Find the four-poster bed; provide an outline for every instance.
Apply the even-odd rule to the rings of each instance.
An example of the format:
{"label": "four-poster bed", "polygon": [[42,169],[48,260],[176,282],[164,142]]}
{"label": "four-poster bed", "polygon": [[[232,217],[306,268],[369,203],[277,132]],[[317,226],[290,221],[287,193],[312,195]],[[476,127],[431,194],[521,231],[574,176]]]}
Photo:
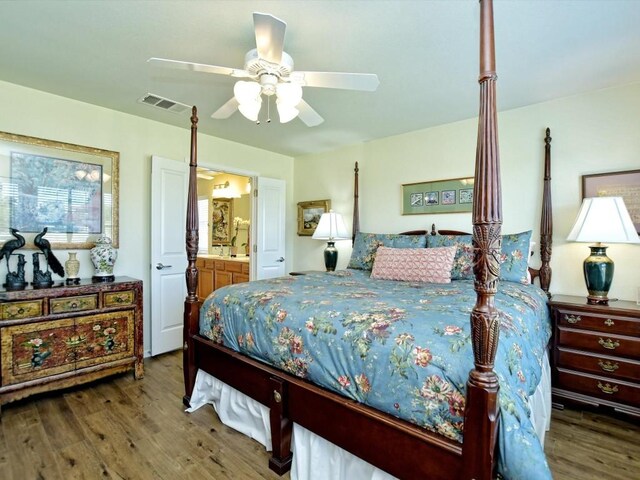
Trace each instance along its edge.
{"label": "four-poster bed", "polygon": [[[453,402],[451,410],[464,419],[464,441],[460,442],[462,422],[456,422],[457,435],[439,431],[436,425],[431,430],[316,385],[302,378],[223,346],[220,338],[203,336],[200,323],[200,304],[196,295],[198,275],[195,265],[198,239],[196,184],[197,150],[197,117],[195,107],[192,115],[190,172],[186,241],[188,264],[186,275],[188,295],[185,301],[184,351],[185,403],[189,404],[198,370],[204,371],[268,408],[272,455],[269,461],[270,469],[282,474],[290,468],[292,427],[295,423],[393,475],[402,478],[440,478],[491,479],[495,474],[497,433],[500,420],[498,376],[494,370],[501,316],[496,307],[500,266],[502,221],[495,97],[495,77],[492,4],[490,0],[481,0],[480,84],[481,92],[473,213],[473,285],[476,301],[471,311],[470,339],[473,355],[472,367],[466,382],[466,396]],[[540,278],[541,285],[547,292],[550,278],[551,222],[549,184],[549,135],[547,130],[545,161],[545,181],[541,230],[541,254],[543,265],[534,275]],[[354,200],[354,238],[359,228],[357,166]],[[540,299],[528,298],[540,308]],[[545,478],[545,470],[542,466],[540,478]],[[353,376],[365,383],[366,378]],[[240,342],[249,342],[248,336]]]}

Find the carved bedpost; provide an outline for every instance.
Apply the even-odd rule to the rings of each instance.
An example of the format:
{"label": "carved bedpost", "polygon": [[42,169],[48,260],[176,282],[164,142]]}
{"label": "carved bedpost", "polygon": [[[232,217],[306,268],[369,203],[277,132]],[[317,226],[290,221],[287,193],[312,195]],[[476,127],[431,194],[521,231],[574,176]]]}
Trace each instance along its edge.
{"label": "carved bedpost", "polygon": [[540,252],[541,258],[541,265],[539,273],[541,287],[547,294],[550,298],[549,288],[551,280],[552,271],[550,266],[550,262],[552,249],[552,242],[553,226],[551,192],[550,183],[551,179],[550,166],[550,158],[551,142],[550,129],[547,127],[545,138],[545,159],[544,178],[543,199],[541,219],[541,229],[540,238],[541,248]]}
{"label": "carved bedpost", "polygon": [[495,443],[499,418],[498,393],[499,387],[497,376],[493,369],[499,334],[499,316],[494,303],[500,268],[502,216],[496,105],[496,81],[492,0],[480,0],[480,104],[473,204],[474,283],[477,299],[471,314],[472,342],[475,368],[470,371],[467,387],[463,450],[464,478],[482,480],[493,479]]}
{"label": "carved bedpost", "polygon": [[354,244],[356,235],[359,231],[359,170],[358,163],[356,160],[354,171],[354,200],[353,211],[352,234],[352,245]]}
{"label": "carved bedpost", "polygon": [[187,288],[187,296],[185,300],[184,311],[183,344],[183,361],[185,392],[184,403],[188,406],[191,393],[194,385],[196,372],[192,336],[198,333],[199,305],[197,294],[198,272],[195,264],[197,255],[199,238],[198,225],[197,192],[197,109],[194,105],[192,110],[191,123],[191,142],[189,172],[189,180],[186,219],[186,249],[188,265],[185,273]]}

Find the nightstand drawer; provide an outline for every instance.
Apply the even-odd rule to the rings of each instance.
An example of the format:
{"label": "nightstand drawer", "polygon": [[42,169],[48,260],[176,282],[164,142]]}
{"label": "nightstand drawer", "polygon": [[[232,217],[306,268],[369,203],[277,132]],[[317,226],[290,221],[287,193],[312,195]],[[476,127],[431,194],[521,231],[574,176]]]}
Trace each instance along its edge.
{"label": "nightstand drawer", "polygon": [[21,319],[25,318],[38,317],[42,315],[42,300],[37,301],[9,302],[0,304],[0,318],[4,320]]}
{"label": "nightstand drawer", "polygon": [[583,331],[572,329],[558,328],[558,346],[567,347],[579,350],[586,350],[607,355],[622,356],[636,359],[640,358],[640,339],[636,339],[618,335],[612,335],[605,333]]}
{"label": "nightstand drawer", "polygon": [[79,296],[56,298],[50,299],[49,306],[50,304],[50,313],[54,314],[59,313],[68,313],[72,312],[92,310],[97,308],[97,295],[82,295],[84,296]]}
{"label": "nightstand drawer", "polygon": [[640,385],[630,383],[605,377],[595,376],[563,369],[558,369],[558,381],[556,387],[561,389],[565,389],[614,402],[618,402],[637,407],[640,407]]}
{"label": "nightstand drawer", "polygon": [[577,370],[598,375],[603,375],[614,378],[640,383],[640,362],[628,359],[624,359],[609,356],[558,348],[556,358],[557,366],[573,370]]}
{"label": "nightstand drawer", "polygon": [[640,336],[640,320],[627,317],[612,315],[601,315],[570,310],[558,309],[558,325],[561,326],[579,329],[594,330],[601,332],[611,333],[623,335]]}
{"label": "nightstand drawer", "polygon": [[135,295],[133,290],[126,290],[128,291],[117,292],[105,293],[103,298],[104,300],[104,307],[108,307],[123,306],[132,305],[135,299]]}

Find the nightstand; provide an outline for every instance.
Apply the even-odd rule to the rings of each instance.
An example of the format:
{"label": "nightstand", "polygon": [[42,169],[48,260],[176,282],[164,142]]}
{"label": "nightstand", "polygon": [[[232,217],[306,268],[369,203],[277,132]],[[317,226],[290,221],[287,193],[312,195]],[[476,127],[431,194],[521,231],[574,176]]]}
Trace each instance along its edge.
{"label": "nightstand", "polygon": [[631,301],[611,301],[609,305],[588,305],[585,297],[557,295],[549,302],[554,323],[552,350],[552,392],[554,405],[562,408],[565,402],[576,402],[589,405],[610,407],[616,411],[640,417],[640,306]]}

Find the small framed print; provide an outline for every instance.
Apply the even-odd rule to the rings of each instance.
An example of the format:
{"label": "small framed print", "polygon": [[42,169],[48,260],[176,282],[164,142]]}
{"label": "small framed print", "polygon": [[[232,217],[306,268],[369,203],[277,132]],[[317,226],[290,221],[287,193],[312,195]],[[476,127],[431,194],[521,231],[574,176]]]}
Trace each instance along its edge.
{"label": "small framed print", "polygon": [[429,206],[438,205],[439,203],[439,192],[435,191],[437,192],[425,192],[424,195],[425,201],[425,205]]}
{"label": "small framed print", "polygon": [[421,207],[423,204],[423,194],[419,192],[420,193],[412,193],[410,196],[410,203],[411,207]]}
{"label": "small framed print", "polygon": [[472,204],[473,202],[473,190],[472,188],[470,189],[460,189],[459,192],[459,203],[462,204]]}
{"label": "small framed print", "polygon": [[456,190],[444,190],[441,192],[442,204],[443,205],[452,205],[456,203]]}

